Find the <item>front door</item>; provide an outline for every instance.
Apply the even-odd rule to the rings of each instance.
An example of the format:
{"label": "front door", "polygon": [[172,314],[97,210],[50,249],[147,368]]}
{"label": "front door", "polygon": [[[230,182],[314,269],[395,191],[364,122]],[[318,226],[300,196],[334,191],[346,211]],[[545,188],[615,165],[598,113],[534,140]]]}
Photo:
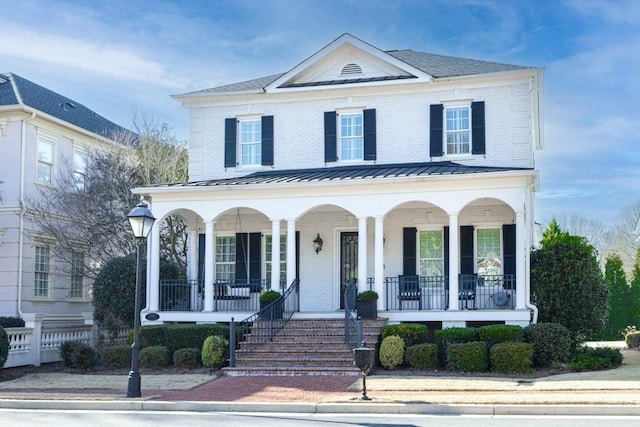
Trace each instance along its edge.
{"label": "front door", "polygon": [[358,274],[357,268],[358,262],[358,232],[341,232],[340,235],[340,308],[344,310],[344,292],[349,281],[353,278],[357,278]]}

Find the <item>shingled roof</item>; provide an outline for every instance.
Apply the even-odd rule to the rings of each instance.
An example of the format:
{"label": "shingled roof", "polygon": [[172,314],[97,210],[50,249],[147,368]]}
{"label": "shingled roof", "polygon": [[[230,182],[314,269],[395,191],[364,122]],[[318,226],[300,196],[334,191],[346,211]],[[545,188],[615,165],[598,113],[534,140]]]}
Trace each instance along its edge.
{"label": "shingled roof", "polygon": [[106,138],[112,138],[115,133],[130,133],[132,132],[114,123],[81,104],[19,76],[13,73],[0,73],[0,106],[26,106],[64,121],[90,132]]}

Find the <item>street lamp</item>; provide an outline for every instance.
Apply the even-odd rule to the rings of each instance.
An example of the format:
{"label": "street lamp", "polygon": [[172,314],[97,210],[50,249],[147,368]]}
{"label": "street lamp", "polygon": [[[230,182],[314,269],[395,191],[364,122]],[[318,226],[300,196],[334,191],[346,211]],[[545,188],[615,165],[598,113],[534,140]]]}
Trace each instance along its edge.
{"label": "street lamp", "polygon": [[128,398],[141,397],[141,383],[140,374],[138,370],[139,348],[140,308],[140,296],[142,276],[142,254],[143,244],[147,237],[153,225],[155,218],[144,202],[141,202],[127,215],[137,242],[137,265],[135,295],[134,322],[134,334],[132,348],[132,353],[131,370],[129,374],[127,396]]}

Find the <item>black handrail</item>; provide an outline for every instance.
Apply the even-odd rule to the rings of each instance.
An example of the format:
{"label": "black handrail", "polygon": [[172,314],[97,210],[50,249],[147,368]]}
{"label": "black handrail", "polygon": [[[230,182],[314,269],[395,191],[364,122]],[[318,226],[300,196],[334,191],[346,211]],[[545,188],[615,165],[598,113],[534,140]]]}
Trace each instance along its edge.
{"label": "black handrail", "polygon": [[356,295],[357,291],[357,279],[353,278],[348,283],[344,292],[345,330],[345,341],[348,349],[352,350],[360,345],[362,339],[361,322],[354,316]]}
{"label": "black handrail", "polygon": [[239,322],[235,322],[232,317],[230,324],[230,350],[229,367],[235,367],[235,362],[236,350],[238,350],[241,342],[245,342],[244,350],[250,351],[255,349],[267,342],[272,341],[274,336],[280,332],[299,309],[299,301],[298,297],[299,285],[299,280],[296,278],[282,296],[256,313]]}

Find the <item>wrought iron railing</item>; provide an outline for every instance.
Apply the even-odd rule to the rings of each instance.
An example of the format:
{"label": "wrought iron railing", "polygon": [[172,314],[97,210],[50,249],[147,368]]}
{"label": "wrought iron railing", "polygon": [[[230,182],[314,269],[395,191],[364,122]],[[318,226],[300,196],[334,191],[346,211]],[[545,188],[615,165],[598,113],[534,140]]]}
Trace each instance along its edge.
{"label": "wrought iron railing", "polygon": [[241,342],[245,343],[243,350],[250,351],[272,340],[286,325],[293,316],[295,312],[299,311],[299,280],[295,279],[282,296],[275,301],[263,307],[256,313],[238,322],[232,318],[230,324],[230,350],[229,367],[235,367],[235,354],[239,347]]}
{"label": "wrought iron railing", "polygon": [[[385,277],[385,294],[386,310],[443,310],[447,309],[448,299],[448,278],[445,276],[396,276],[396,277]],[[414,282],[407,280],[405,283],[404,278],[413,278]]]}
{"label": "wrought iron railing", "polygon": [[458,309],[477,310],[510,309],[515,309],[516,290],[515,274],[495,275],[488,275],[480,276],[476,274],[459,274],[458,293]]}
{"label": "wrought iron railing", "polygon": [[357,279],[353,278],[348,283],[344,291],[344,301],[345,323],[345,341],[348,349],[351,350],[359,346],[362,341],[362,337],[361,324],[354,314],[355,312],[355,305],[357,290]]}

